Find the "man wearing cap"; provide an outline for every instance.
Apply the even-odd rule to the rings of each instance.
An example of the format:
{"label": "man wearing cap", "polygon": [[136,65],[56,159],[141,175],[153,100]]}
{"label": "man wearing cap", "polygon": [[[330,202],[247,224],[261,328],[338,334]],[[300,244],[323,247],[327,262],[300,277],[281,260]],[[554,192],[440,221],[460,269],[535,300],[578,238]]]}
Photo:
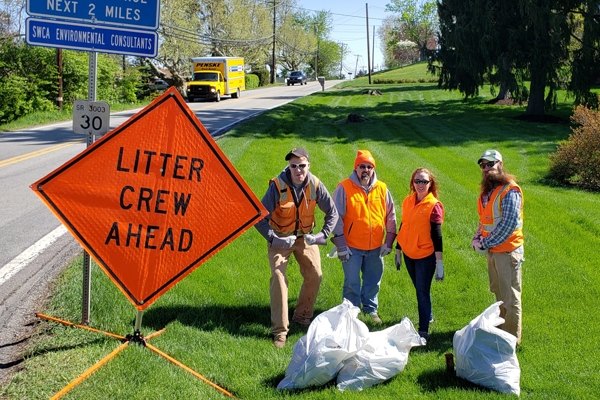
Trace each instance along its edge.
{"label": "man wearing cap", "polygon": [[522,281],[522,271],[521,267],[524,260],[523,238],[523,196],[521,188],[515,183],[515,178],[504,170],[502,155],[496,150],[486,150],[478,160],[482,173],[481,192],[478,202],[479,225],[472,242],[473,249],[487,256],[487,260],[490,290],[495,294],[497,301],[502,301],[501,310],[501,316],[505,321],[500,328],[514,335],[520,345],[522,330],[522,307],[521,303]]}
{"label": "man wearing cap", "polygon": [[364,313],[369,315],[374,323],[378,324],[382,322],[378,314],[378,295],[383,274],[383,257],[390,253],[397,233],[394,202],[386,184],[379,180],[375,171],[376,163],[371,153],[367,150],[358,150],[354,165],[354,169],[348,178],[339,183],[333,194],[334,201],[340,217],[334,231],[332,241],[336,247],[338,258],[341,260],[344,272],[343,297],[362,309]]}
{"label": "man wearing cap", "polygon": [[[308,152],[304,148],[298,147],[289,151],[285,157],[289,165],[276,177],[271,179],[267,191],[261,201],[270,214],[256,225],[257,229],[268,242],[268,254],[271,271],[270,287],[271,325],[274,346],[280,348],[285,345],[289,329],[287,268],[290,256],[293,254],[298,263],[303,280],[292,321],[305,327],[309,325],[314,312],[314,306],[322,278],[320,254],[317,245],[326,245],[326,239],[332,231],[338,220],[338,214],[330,194],[322,182],[309,172],[310,165]],[[322,230],[313,235],[315,225],[314,215],[316,205],[325,213]]]}

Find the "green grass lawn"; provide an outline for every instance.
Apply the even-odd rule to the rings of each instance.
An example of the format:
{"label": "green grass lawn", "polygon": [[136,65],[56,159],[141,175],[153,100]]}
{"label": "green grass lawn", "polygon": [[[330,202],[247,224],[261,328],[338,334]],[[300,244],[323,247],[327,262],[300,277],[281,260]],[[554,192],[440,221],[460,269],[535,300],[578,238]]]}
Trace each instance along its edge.
{"label": "green grass lawn", "polygon": [[[503,153],[507,170],[517,176],[525,195],[525,238],[523,343],[517,353],[521,367],[521,397],[529,399],[594,399],[600,392],[600,358],[597,351],[600,328],[597,315],[600,281],[597,250],[600,246],[599,194],[547,185],[548,156],[570,132],[568,124],[536,124],[516,120],[524,108],[487,105],[488,94],[465,102],[458,93],[439,90],[435,84],[376,85],[382,96],[364,95],[366,77],[344,84],[344,88],[320,92],[258,116],[219,139],[218,143],[260,199],[270,179],[285,166],[284,155],[292,146],[305,146],[311,154],[311,169],[331,191],[351,172],[357,149],[369,149],[376,159],[379,178],[389,185],[399,214],[401,201],[408,192],[410,173],[420,165],[431,169],[439,180],[447,217],[443,227],[446,280],[432,285],[435,320],[429,345],[412,350],[406,369],[392,380],[361,392],[339,392],[333,384],[296,392],[282,392],[275,390],[291,358],[293,345],[305,332],[294,329],[284,350],[274,349],[269,338],[269,270],[264,239],[252,228],[170,290],[145,312],[142,329],[144,335],[166,327],[164,334],[152,339],[151,343],[242,399],[380,399],[403,398],[436,399],[501,399],[507,396],[483,389],[446,374],[444,354],[452,349],[453,334],[495,301],[488,288],[485,260],[468,247],[477,224],[476,202],[481,172],[476,162],[483,151],[494,147]],[[66,396],[70,398],[103,399],[221,399],[219,392],[144,348],[133,344]],[[97,334],[44,322],[24,363],[24,370],[0,390],[0,396],[12,399],[48,398],[120,344]],[[132,333],[136,310],[96,266],[93,275],[91,326],[119,334]],[[404,315],[417,322],[416,296],[406,270],[396,271],[392,256],[388,256],[380,296],[380,314],[386,327],[398,323]],[[75,322],[80,320],[81,286],[81,259],[63,273],[45,313]],[[321,249],[324,277],[316,309],[318,313],[340,304],[343,275],[339,261],[324,257],[331,245]],[[301,284],[296,262],[292,261],[289,270],[291,310]],[[349,112],[365,116],[364,123],[346,123]],[[568,115],[570,108],[566,103],[557,114]]]}

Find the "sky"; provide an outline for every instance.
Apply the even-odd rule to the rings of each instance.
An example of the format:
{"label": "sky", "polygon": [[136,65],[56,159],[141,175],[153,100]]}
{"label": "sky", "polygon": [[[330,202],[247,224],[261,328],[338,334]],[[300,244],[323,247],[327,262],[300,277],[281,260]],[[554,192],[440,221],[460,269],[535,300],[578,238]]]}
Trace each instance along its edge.
{"label": "sky", "polygon": [[[358,70],[366,70],[368,64],[367,49],[366,4],[368,5],[369,41],[370,51],[376,71],[383,66],[383,54],[381,50],[381,44],[377,32],[382,23],[384,18],[392,14],[385,11],[385,7],[389,0],[372,0],[368,1],[348,0],[297,0],[297,6],[308,11],[330,11],[333,29],[328,39],[344,44],[346,48],[343,64],[343,71],[352,73],[351,78]],[[375,44],[373,47],[373,26],[375,26]]]}

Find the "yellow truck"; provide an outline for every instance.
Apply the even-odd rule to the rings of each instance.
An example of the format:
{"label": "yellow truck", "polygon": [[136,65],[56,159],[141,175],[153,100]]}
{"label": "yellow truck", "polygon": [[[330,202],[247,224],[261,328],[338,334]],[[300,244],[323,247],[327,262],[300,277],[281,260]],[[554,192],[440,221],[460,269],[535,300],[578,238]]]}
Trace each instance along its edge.
{"label": "yellow truck", "polygon": [[193,65],[193,75],[191,81],[188,82],[186,92],[188,100],[192,102],[198,99],[211,99],[218,102],[223,95],[239,98],[241,95],[241,91],[245,90],[245,70],[244,59],[240,57],[197,57],[192,59]]}

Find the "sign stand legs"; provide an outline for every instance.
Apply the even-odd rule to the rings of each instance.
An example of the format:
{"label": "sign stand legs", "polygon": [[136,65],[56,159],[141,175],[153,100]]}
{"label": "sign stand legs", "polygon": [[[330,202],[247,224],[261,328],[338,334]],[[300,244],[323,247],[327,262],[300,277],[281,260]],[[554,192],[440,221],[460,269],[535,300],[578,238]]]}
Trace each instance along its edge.
{"label": "sign stand legs", "polygon": [[70,382],[50,399],[57,400],[61,398],[82,382],[127,347],[132,342],[142,345],[168,361],[176,365],[200,380],[212,387],[223,395],[230,398],[237,399],[234,395],[172,357],[147,342],[151,339],[163,333],[165,329],[154,332],[145,337],[140,333],[143,311],[137,311],[134,333],[124,336],[96,329],[83,324],[76,324],[40,313],[35,314],[38,318],[58,323],[67,326],[81,329],[111,337],[122,342],[119,346],[110,353]]}

